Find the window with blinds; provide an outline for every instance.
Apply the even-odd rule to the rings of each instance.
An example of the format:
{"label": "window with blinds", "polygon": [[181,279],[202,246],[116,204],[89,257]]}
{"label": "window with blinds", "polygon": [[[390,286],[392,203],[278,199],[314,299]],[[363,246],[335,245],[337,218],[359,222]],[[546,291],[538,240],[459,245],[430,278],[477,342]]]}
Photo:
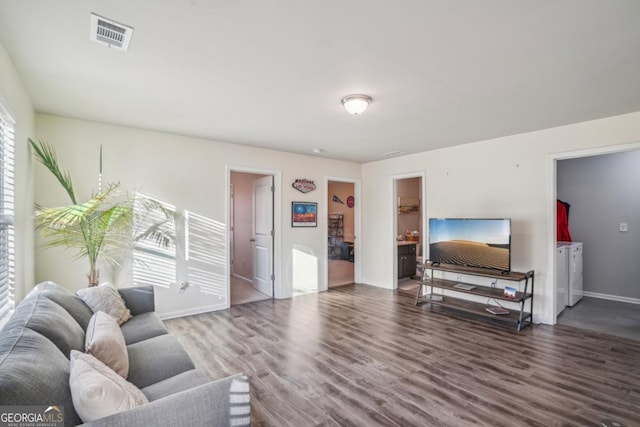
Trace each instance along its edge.
{"label": "window with blinds", "polygon": [[0,321],[10,313],[14,306],[15,262],[14,253],[14,214],[15,210],[14,189],[15,162],[14,151],[14,121],[1,104],[0,107]]}
{"label": "window with blinds", "polygon": [[[165,245],[158,241],[151,232],[146,238],[137,240],[134,245],[133,254],[133,285],[153,285],[168,288],[176,281],[176,243]],[[161,228],[162,234],[175,236],[176,226],[172,216],[166,214],[175,212],[175,207],[144,195],[136,194],[134,209],[135,215],[134,234],[138,235],[153,230],[157,227]]]}

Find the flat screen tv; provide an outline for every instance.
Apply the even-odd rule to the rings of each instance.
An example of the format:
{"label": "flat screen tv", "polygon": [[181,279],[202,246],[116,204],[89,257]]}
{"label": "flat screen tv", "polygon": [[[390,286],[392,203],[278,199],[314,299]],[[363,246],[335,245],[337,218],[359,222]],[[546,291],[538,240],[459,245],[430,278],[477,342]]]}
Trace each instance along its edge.
{"label": "flat screen tv", "polygon": [[430,218],[429,223],[429,260],[434,263],[449,264],[500,270],[504,272],[511,271],[511,220],[507,218],[501,219],[443,218]]}

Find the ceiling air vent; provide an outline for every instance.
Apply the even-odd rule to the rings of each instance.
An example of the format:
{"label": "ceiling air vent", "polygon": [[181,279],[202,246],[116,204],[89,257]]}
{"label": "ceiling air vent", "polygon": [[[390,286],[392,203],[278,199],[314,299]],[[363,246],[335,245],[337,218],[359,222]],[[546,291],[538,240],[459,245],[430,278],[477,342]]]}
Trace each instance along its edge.
{"label": "ceiling air vent", "polygon": [[111,48],[115,48],[120,50],[127,51],[130,43],[133,31],[133,28],[102,17],[91,12],[91,28],[90,39],[97,42],[107,45]]}
{"label": "ceiling air vent", "polygon": [[401,155],[406,154],[406,151],[400,150],[395,150],[383,154],[383,157],[388,157],[397,156]]}

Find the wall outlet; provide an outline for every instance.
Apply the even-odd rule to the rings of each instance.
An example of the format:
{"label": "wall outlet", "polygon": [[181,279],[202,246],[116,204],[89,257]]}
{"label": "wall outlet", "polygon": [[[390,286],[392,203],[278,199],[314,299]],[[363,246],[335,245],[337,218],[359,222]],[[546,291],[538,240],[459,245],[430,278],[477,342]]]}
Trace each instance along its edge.
{"label": "wall outlet", "polygon": [[619,223],[619,231],[622,232],[627,232],[628,230],[628,228],[627,223]]}

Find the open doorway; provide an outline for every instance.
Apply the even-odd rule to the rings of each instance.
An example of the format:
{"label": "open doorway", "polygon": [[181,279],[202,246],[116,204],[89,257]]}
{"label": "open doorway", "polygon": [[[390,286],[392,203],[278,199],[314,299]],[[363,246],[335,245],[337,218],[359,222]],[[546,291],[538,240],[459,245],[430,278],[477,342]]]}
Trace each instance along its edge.
{"label": "open doorway", "polygon": [[354,182],[328,181],[327,187],[328,227],[328,288],[350,284],[355,282],[355,208],[355,186]]}
{"label": "open doorway", "polygon": [[230,305],[241,304],[273,298],[274,292],[273,258],[274,238],[274,193],[273,176],[269,175],[230,171],[230,210],[229,214],[230,228],[229,236],[230,260]]}
{"label": "open doorway", "polygon": [[424,233],[424,215],[423,196],[424,192],[423,179],[423,174],[412,174],[412,175],[393,177],[394,217],[394,243],[396,256],[394,257],[396,286],[399,290],[414,292],[418,286],[414,278],[418,274],[417,265],[422,263],[424,247],[423,239]]}
{"label": "open doorway", "polygon": [[[555,261],[555,312],[558,324],[572,326],[640,340],[640,292],[635,285],[640,269],[632,255],[640,250],[637,220],[640,216],[640,201],[632,195],[637,192],[637,184],[640,180],[640,150],[625,147],[598,152],[577,153],[555,158],[555,227],[557,243]],[[567,239],[572,243],[562,243]]]}

